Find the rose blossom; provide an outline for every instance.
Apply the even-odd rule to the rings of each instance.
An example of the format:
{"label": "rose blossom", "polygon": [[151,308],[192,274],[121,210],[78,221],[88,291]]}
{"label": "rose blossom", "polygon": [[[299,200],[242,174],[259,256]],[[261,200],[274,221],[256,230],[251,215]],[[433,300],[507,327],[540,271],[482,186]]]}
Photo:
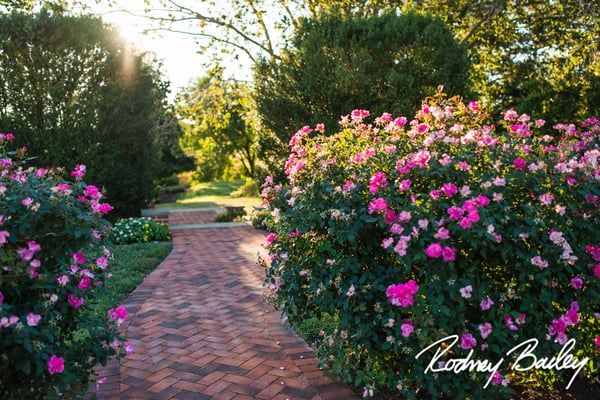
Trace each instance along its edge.
{"label": "rose blossom", "polygon": [[413,304],[414,300],[412,295],[417,293],[419,287],[414,280],[410,280],[405,283],[393,284],[388,287],[386,291],[386,294],[390,301],[393,305],[403,307],[405,308]]}
{"label": "rose blossom", "polygon": [[40,320],[41,320],[41,316],[37,314],[31,313],[30,313],[26,316],[28,326],[37,326]]}
{"label": "rose blossom", "polygon": [[524,169],[526,166],[526,161],[523,159],[519,157],[514,160],[513,165],[514,165],[516,169]]}
{"label": "rose blossom", "polygon": [[488,297],[488,298],[481,301],[480,306],[482,310],[489,310],[494,303],[492,299]]}
{"label": "rose blossom", "polygon": [[47,363],[48,368],[48,372],[51,376],[52,375],[56,373],[62,373],[64,369],[64,359],[56,356],[57,355],[52,355],[50,359]]}
{"label": "rose blossom", "polygon": [[431,258],[437,258],[441,256],[443,250],[441,245],[437,243],[432,243],[424,250],[426,255]]}
{"label": "rose blossom", "polygon": [[461,348],[466,349],[470,349],[474,348],[477,344],[477,342],[475,338],[469,333],[468,333],[461,336]]}
{"label": "rose blossom", "polygon": [[411,322],[409,320],[408,323],[405,323],[401,325],[401,327],[402,335],[405,337],[409,337],[410,335],[414,330],[414,328]]}
{"label": "rose blossom", "polygon": [[461,295],[461,297],[466,298],[470,298],[472,294],[472,289],[473,289],[471,285],[468,285],[464,287],[459,289],[459,291]]}
{"label": "rose blossom", "polygon": [[444,261],[454,261],[456,257],[456,252],[454,248],[446,246],[445,245],[442,249],[442,257]]}
{"label": "rose blossom", "polygon": [[478,328],[480,332],[482,338],[485,339],[492,333],[492,325],[488,322],[485,323],[480,325],[479,324]]}

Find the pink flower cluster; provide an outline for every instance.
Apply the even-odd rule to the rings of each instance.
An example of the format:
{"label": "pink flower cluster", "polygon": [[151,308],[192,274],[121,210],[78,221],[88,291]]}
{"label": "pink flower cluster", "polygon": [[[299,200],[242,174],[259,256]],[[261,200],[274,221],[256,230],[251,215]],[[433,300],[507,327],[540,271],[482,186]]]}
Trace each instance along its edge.
{"label": "pink flower cluster", "polygon": [[[364,121],[369,114],[359,109],[342,119],[343,128],[337,135],[305,140],[306,128],[292,138],[292,154],[286,167],[291,187],[305,189],[311,198],[297,197],[305,208],[278,213],[277,230],[267,238],[267,246],[276,241],[273,275],[278,278],[286,274],[282,288],[298,276],[327,301],[336,301],[345,294],[347,302],[359,297],[381,312],[382,329],[395,327],[381,335],[394,350],[402,346],[393,335],[407,337],[407,347],[416,344],[413,333],[421,318],[416,318],[442,290],[444,300],[451,311],[428,316],[450,330],[461,333],[460,347],[467,350],[477,348],[497,353],[498,343],[508,343],[545,317],[537,308],[521,308],[528,314],[515,312],[521,302],[539,301],[524,287],[548,283],[542,290],[553,290],[577,301],[548,327],[549,336],[564,344],[567,327],[591,321],[589,295],[598,283],[591,276],[600,277],[600,246],[586,246],[587,254],[582,254],[582,237],[570,221],[598,221],[592,205],[600,206],[600,196],[595,194],[600,177],[600,152],[590,136],[598,136],[600,123],[593,134],[580,133],[574,126],[565,126],[571,137],[564,143],[557,138],[534,134],[536,128],[545,124],[510,110],[504,113],[508,136],[486,123],[478,102],[437,107],[433,99],[424,105],[413,120],[393,117],[386,113],[375,119],[374,126]],[[336,285],[336,290],[323,290],[315,272],[292,262],[295,250],[309,248],[324,262],[335,250],[338,270],[356,283],[357,271],[344,260],[355,248],[356,241],[365,241],[375,253],[365,255],[364,269],[384,276],[388,283],[386,294],[389,309],[379,306],[382,294],[370,285]],[[314,210],[306,224],[309,228],[300,237],[293,232],[309,211]],[[339,232],[340,212],[349,223],[359,222],[346,232]],[[297,196],[283,195],[276,206],[294,205]],[[489,377],[495,384],[506,384],[506,379],[499,372]],[[359,343],[361,334],[358,328],[347,341]],[[352,244],[347,248],[336,247],[336,239]],[[507,277],[514,278],[515,285],[503,285]],[[280,290],[280,299],[287,301],[285,290]],[[361,326],[372,322],[361,316]],[[408,277],[419,277],[420,286]],[[399,275],[405,283],[389,284],[397,281]],[[571,203],[582,199],[581,207]],[[559,262],[568,268],[554,268]],[[492,325],[490,318],[501,318]],[[455,319],[453,312],[464,314]],[[365,230],[353,235],[365,224]],[[600,346],[600,335],[595,343]]]}
{"label": "pink flower cluster", "polygon": [[38,278],[37,270],[41,265],[41,261],[34,258],[35,254],[41,251],[41,246],[37,242],[33,241],[29,241],[26,248],[18,248],[17,252],[22,260],[29,263],[29,267],[28,271],[31,278],[36,279]]}
{"label": "pink flower cluster", "polygon": [[111,319],[118,322],[116,324],[121,325],[127,317],[127,311],[125,307],[124,306],[120,306],[115,308],[108,310],[108,313]]}
{"label": "pink flower cluster", "polygon": [[[3,360],[4,366],[29,358],[35,364],[37,358],[46,365],[46,370],[37,368],[30,376],[46,373],[52,375],[64,373],[66,363],[64,358],[52,353],[51,347],[58,350],[64,337],[69,337],[74,326],[64,318],[59,318],[68,307],[79,310],[96,285],[101,285],[110,274],[101,274],[108,266],[108,251],[105,247],[105,255],[90,262],[84,253],[72,253],[72,260],[66,257],[72,247],[100,251],[100,243],[91,238],[101,239],[101,233],[107,224],[100,219],[92,218],[92,213],[103,214],[113,209],[110,205],[100,202],[103,196],[97,186],[87,185],[80,180],[85,176],[86,165],[77,164],[71,173],[71,182],[62,181],[62,168],[34,168],[22,163],[26,148],[16,150],[18,157],[13,161],[6,150],[4,141],[13,139],[14,135],[0,133],[0,201],[2,210],[13,210],[13,215],[0,215],[0,249],[3,274],[9,275],[11,282],[0,294],[0,308],[3,312],[0,318],[0,329],[16,347],[33,343],[34,350],[24,351],[13,359]],[[87,349],[88,355],[81,353],[76,357],[97,357],[104,352],[108,356],[107,343],[101,343],[100,337],[94,337],[93,349]],[[118,324],[126,315],[124,308],[115,310]],[[107,325],[105,332],[116,336],[116,327]],[[7,314],[10,309],[19,311],[20,316]],[[60,243],[57,238],[74,238]],[[76,368],[68,372],[81,374]],[[27,285],[27,291],[23,291],[21,285]],[[80,362],[73,358],[73,366]],[[80,194],[75,202],[75,193]]]}
{"label": "pink flower cluster", "polygon": [[[84,202],[89,203],[94,213],[102,215],[108,213],[114,209],[110,204],[106,203],[101,203],[100,200],[103,196],[102,192],[94,185],[87,185],[84,190],[83,195],[77,197],[77,200]],[[78,166],[79,169],[74,170],[72,173],[73,176],[78,176],[84,173],[85,170],[85,166]]]}
{"label": "pink flower cluster", "polygon": [[48,373],[51,375],[58,373],[62,373],[64,370],[64,359],[55,355],[52,355],[48,362],[47,361]]}
{"label": "pink flower cluster", "polygon": [[451,221],[455,221],[458,220],[461,227],[465,229],[469,229],[473,223],[478,222],[480,218],[477,208],[486,206],[490,203],[490,199],[482,194],[473,199],[465,201],[462,207],[452,206],[448,208],[447,212]]}
{"label": "pink flower cluster", "polygon": [[447,246],[443,246],[438,243],[431,243],[424,251],[427,256],[431,258],[437,258],[441,257],[445,261],[454,261],[456,258],[456,251],[454,248]]}
{"label": "pink flower cluster", "polygon": [[393,305],[403,307],[405,308],[411,306],[414,302],[413,295],[417,293],[419,287],[414,280],[409,280],[408,282],[404,283],[393,284],[388,287],[386,291],[386,294],[388,298]]}
{"label": "pink flower cluster", "polygon": [[518,326],[516,325],[520,325],[525,324],[526,318],[526,314],[522,313],[521,313],[519,317],[516,317],[513,321],[513,317],[509,315],[507,315],[504,319],[505,324],[508,329],[512,331],[516,331],[518,330]]}
{"label": "pink flower cluster", "polygon": [[85,176],[86,166],[82,164],[77,164],[71,173],[71,175],[72,177],[81,178]]}
{"label": "pink flower cluster", "polygon": [[371,178],[370,183],[370,190],[371,194],[376,194],[379,188],[388,186],[387,185],[386,175],[381,171],[376,172]]}
{"label": "pink flower cluster", "polygon": [[387,210],[387,201],[383,198],[377,198],[369,203],[368,208],[368,214],[372,214],[375,212],[383,212]]}
{"label": "pink flower cluster", "polygon": [[574,301],[566,312],[558,318],[552,321],[551,325],[548,328],[548,332],[551,337],[556,336],[555,339],[559,344],[563,345],[569,340],[565,332],[568,327],[577,325],[579,322],[579,305],[577,301]]}

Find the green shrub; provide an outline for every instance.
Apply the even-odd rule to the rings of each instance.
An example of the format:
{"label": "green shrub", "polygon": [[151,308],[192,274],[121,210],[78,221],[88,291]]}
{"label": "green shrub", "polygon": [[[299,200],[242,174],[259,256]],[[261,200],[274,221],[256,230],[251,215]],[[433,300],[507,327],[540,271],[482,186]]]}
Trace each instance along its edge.
{"label": "green shrub", "polygon": [[159,189],[160,194],[172,194],[183,193],[186,191],[187,187],[184,185],[177,185],[173,186],[169,186],[163,187]]}
{"label": "green shrub", "polygon": [[259,187],[257,183],[251,178],[247,178],[244,185],[243,185],[236,190],[231,193],[231,197],[235,198],[246,197],[255,197],[259,195]]}
{"label": "green shrub", "polygon": [[[443,94],[427,100],[413,120],[384,114],[367,124],[368,111],[356,110],[342,118],[341,129],[325,137],[323,126],[301,128],[291,139],[291,153],[284,168],[288,181],[282,184],[267,178],[262,191],[272,210],[271,233],[267,238],[271,259],[266,282],[293,326],[328,312],[340,320],[318,350],[322,362],[331,366],[334,372],[365,390],[365,394],[393,391],[408,398],[508,398],[518,384],[533,378],[539,385],[569,387],[572,376],[591,379],[596,373],[600,355],[598,300],[600,288],[600,121],[591,117],[578,129],[572,125],[554,125],[553,136],[541,133],[543,122],[510,110],[504,113],[505,129],[495,129],[476,101],[466,104],[455,98],[447,100]],[[570,353],[582,363],[581,371],[543,363],[572,345]],[[537,340],[533,355],[518,361],[515,352],[506,353],[528,339]],[[448,371],[459,366],[457,359],[489,360],[487,368]],[[537,359],[536,368],[527,368]]]}
{"label": "green shrub", "polygon": [[146,217],[132,217],[128,218],[122,219],[115,223],[110,232],[110,238],[113,243],[118,244],[143,243],[155,241],[166,241],[171,240],[171,235],[168,226]]}
{"label": "green shrub", "polygon": [[170,176],[161,178],[156,181],[156,185],[162,187],[177,186],[180,184],[179,179],[177,175],[172,175]]}
{"label": "green shrub", "polygon": [[251,215],[251,222],[253,227],[259,229],[265,230],[269,230],[270,226],[271,226],[270,221],[272,220],[271,211],[267,208],[261,209],[263,208],[257,208],[259,209],[254,209]]}
{"label": "green shrub", "polygon": [[86,391],[95,366],[106,363],[109,358],[122,356],[132,350],[118,333],[118,327],[127,313],[124,307],[111,308],[109,315],[99,316],[83,312],[102,290],[110,275],[109,262],[112,256],[105,246],[109,223],[102,217],[113,208],[102,201],[103,195],[95,186],[82,182],[86,166],[79,165],[71,172],[74,182],[63,179],[63,169],[31,168],[24,163],[25,151],[9,152],[5,148],[12,139],[12,134],[0,134],[0,267],[0,345],[2,352],[0,359],[0,398],[9,399],[72,398]]}
{"label": "green shrub", "polygon": [[220,212],[215,216],[214,221],[217,222],[224,222],[241,221],[244,216],[246,215],[245,211],[243,207],[226,207],[225,211]]}

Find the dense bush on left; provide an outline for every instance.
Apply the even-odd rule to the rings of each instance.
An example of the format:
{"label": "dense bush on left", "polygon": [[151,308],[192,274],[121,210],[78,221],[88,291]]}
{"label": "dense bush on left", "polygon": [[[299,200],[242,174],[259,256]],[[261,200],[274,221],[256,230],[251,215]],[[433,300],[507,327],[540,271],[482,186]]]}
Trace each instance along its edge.
{"label": "dense bush on left", "polygon": [[118,326],[128,314],[124,307],[112,308],[105,318],[84,312],[111,275],[108,266],[112,256],[106,247],[109,224],[103,216],[113,208],[102,201],[103,195],[97,187],[84,183],[85,165],[78,165],[70,174],[70,180],[66,180],[63,168],[34,168],[28,166],[24,148],[9,152],[6,147],[15,137],[11,134],[0,134],[0,346],[2,350],[0,358],[0,398],[12,399],[71,398],[85,391],[94,375],[93,368],[98,363],[105,364],[109,358],[123,356],[133,350],[118,333]]}

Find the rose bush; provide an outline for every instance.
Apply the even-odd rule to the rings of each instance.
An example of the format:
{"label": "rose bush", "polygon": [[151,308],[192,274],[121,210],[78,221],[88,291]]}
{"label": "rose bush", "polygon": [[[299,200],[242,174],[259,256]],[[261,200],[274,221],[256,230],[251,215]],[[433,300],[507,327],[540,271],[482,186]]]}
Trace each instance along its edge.
{"label": "rose bush", "polygon": [[132,350],[118,333],[118,326],[127,313],[123,308],[114,309],[103,319],[84,311],[110,276],[108,265],[111,255],[105,246],[109,223],[102,216],[113,208],[102,200],[103,195],[96,186],[84,184],[85,166],[79,165],[71,173],[72,181],[63,180],[64,170],[28,167],[24,149],[9,152],[6,145],[14,138],[12,134],[0,134],[0,269],[0,344],[2,351],[0,358],[0,398],[13,399],[68,398],[87,390],[93,367],[98,363],[105,364],[109,357],[123,355]]}
{"label": "rose bush", "polygon": [[[292,326],[319,315],[333,316],[338,326],[323,333],[318,351],[321,361],[369,396],[379,392],[398,392],[409,398],[459,398],[508,397],[518,383],[535,377],[540,384],[569,386],[572,375],[582,379],[596,373],[599,357],[600,228],[598,210],[600,199],[600,121],[591,117],[579,129],[572,125],[559,125],[545,129],[554,135],[542,134],[544,122],[510,110],[504,113],[505,128],[495,128],[477,102],[464,103],[441,93],[425,101],[413,120],[384,114],[368,123],[369,111],[357,110],[342,118],[340,130],[326,137],[324,125],[302,128],[290,139],[291,152],[285,166],[288,182],[264,181],[263,195],[273,214],[266,245],[271,255],[266,281]],[[555,357],[571,338],[576,341],[571,353],[581,361],[589,357],[581,371],[556,367],[528,369],[534,357],[516,360],[521,348],[507,356],[506,352],[529,338],[540,341],[532,352],[540,359]],[[442,370],[459,364],[450,359],[468,358],[501,362],[498,369]],[[456,338],[422,352],[435,342],[456,334]],[[437,346],[446,350],[435,359]]]}

